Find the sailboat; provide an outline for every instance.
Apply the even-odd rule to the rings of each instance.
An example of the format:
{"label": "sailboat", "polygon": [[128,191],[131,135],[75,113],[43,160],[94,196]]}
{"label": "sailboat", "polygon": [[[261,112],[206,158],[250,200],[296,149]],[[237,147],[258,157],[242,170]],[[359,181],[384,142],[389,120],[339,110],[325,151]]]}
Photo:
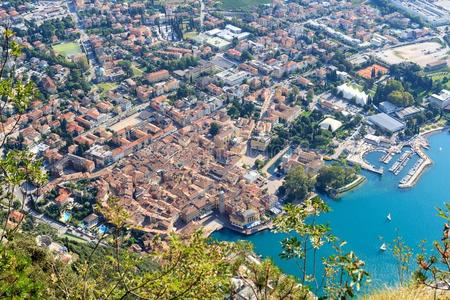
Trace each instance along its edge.
{"label": "sailboat", "polygon": [[380,247],[379,249],[382,251],[386,251],[387,250],[387,246],[384,242]]}
{"label": "sailboat", "polygon": [[390,213],[389,213],[386,218],[387,218],[388,221],[391,221],[392,220],[391,215]]}

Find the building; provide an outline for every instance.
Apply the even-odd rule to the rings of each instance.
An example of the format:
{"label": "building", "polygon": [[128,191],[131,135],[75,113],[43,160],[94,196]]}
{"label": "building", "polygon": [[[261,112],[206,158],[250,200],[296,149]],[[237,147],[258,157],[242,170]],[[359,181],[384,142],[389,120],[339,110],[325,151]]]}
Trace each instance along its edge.
{"label": "building", "polygon": [[230,48],[230,47],[232,43],[228,41],[221,38],[215,36],[208,39],[207,39],[206,43],[213,48],[219,51],[222,51],[227,49]]}
{"label": "building", "polygon": [[90,159],[90,160],[94,161],[97,167],[103,167],[108,165],[112,163],[113,161],[112,156],[112,152],[101,145],[93,145],[85,154],[86,158]]}
{"label": "building", "polygon": [[351,86],[347,84],[343,84],[337,87],[338,93],[342,93],[342,97],[345,99],[354,101],[357,105],[363,106],[367,105],[368,101],[368,95],[364,92],[358,90],[352,86]]}
{"label": "building", "polygon": [[395,105],[392,103],[388,101],[384,101],[384,102],[379,103],[379,110],[387,114],[391,114],[394,113],[400,109]]}
{"label": "building", "polygon": [[154,72],[153,72],[146,75],[146,79],[151,83],[153,83],[165,80],[169,78],[169,72],[166,70],[162,70]]}
{"label": "building", "polygon": [[369,122],[383,131],[391,133],[397,132],[404,129],[405,128],[405,124],[395,119],[384,113],[381,113],[367,117]]}
{"label": "building", "polygon": [[91,213],[91,214],[87,216],[83,219],[83,223],[85,224],[87,228],[90,228],[98,224],[99,220],[99,216],[93,213]]}
{"label": "building", "polygon": [[250,77],[250,74],[244,71],[238,71],[226,70],[216,74],[217,78],[222,81],[227,85],[229,86],[233,86],[241,84],[247,79]]}
{"label": "building", "polygon": [[447,67],[448,66],[447,61],[443,60],[440,60],[438,61],[426,64],[425,69],[425,71],[434,71],[442,69]]}
{"label": "building", "polygon": [[435,107],[442,109],[450,105],[450,91],[444,89],[438,94],[433,94],[427,98],[429,104]]}
{"label": "building", "polygon": [[419,108],[414,106],[409,106],[411,107],[407,107],[401,110],[396,112],[395,114],[399,119],[404,120],[411,118],[418,114],[423,110]]}
{"label": "building", "polygon": [[334,132],[340,128],[343,124],[339,121],[330,117],[328,117],[322,121],[319,125],[321,129],[326,130],[330,130],[328,131]]}
{"label": "building", "polygon": [[265,151],[270,143],[271,139],[272,138],[268,135],[262,135],[254,137],[253,137],[250,142],[251,149],[259,151]]}
{"label": "building", "polygon": [[364,138],[364,140],[368,143],[372,145],[384,147],[390,147],[391,145],[391,144],[390,140],[387,139],[382,137],[373,135],[371,134],[367,134]]}
{"label": "building", "polygon": [[253,209],[246,209],[248,210],[232,213],[230,216],[230,220],[231,224],[239,228],[244,229],[248,229],[253,227],[259,225],[260,221],[260,216],[258,212]]}

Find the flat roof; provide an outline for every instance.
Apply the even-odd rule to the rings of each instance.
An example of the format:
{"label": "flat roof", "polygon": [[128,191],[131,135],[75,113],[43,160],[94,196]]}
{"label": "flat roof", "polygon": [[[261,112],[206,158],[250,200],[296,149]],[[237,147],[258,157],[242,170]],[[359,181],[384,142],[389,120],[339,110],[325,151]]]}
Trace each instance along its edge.
{"label": "flat roof", "polygon": [[380,114],[373,115],[368,117],[368,120],[375,125],[384,129],[391,132],[395,132],[400,130],[404,128],[405,124],[391,117],[385,113],[378,113]]}

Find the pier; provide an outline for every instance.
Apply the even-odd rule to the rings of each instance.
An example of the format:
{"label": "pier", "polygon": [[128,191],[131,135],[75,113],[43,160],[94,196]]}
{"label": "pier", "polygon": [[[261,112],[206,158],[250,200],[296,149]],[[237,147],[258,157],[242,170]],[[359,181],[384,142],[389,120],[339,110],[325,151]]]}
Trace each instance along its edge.
{"label": "pier", "polygon": [[384,169],[382,167],[378,168],[369,163],[365,161],[362,157],[366,152],[360,157],[356,156],[354,156],[348,157],[347,160],[349,163],[359,165],[361,168],[374,173],[381,175],[384,173]]}
{"label": "pier", "polygon": [[423,144],[419,143],[417,145],[413,146],[414,151],[418,154],[420,158],[414,166],[410,171],[400,182],[398,186],[400,188],[408,188],[413,187],[422,174],[426,168],[432,164],[432,160],[428,157],[422,149]]}
{"label": "pier", "polygon": [[398,160],[398,161],[393,164],[389,170],[390,171],[397,175],[401,172],[408,162],[414,153],[413,151],[406,151]]}
{"label": "pier", "polygon": [[380,161],[384,163],[384,164],[388,164],[392,159],[394,155],[395,154],[391,152],[387,152],[385,155],[380,158]]}

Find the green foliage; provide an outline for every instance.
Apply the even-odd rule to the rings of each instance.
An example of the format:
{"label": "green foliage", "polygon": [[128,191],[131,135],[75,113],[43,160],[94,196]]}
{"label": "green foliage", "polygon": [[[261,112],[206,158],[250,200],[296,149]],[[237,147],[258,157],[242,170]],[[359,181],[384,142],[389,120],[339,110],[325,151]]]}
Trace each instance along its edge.
{"label": "green foliage", "polygon": [[66,29],[75,29],[75,24],[73,20],[69,15],[61,19],[54,19],[46,20],[39,26],[33,22],[28,22],[27,30],[23,32],[19,32],[19,36],[25,36],[30,39],[31,43],[37,40],[43,41],[46,43],[51,43],[54,35],[61,40],[73,40],[78,38],[80,34],[66,31]]}
{"label": "green foliage", "polygon": [[253,116],[255,112],[255,105],[252,103],[248,102],[240,103],[237,101],[233,101],[229,107],[228,110],[228,115],[233,119],[241,117],[249,118]]}
{"label": "green foliage", "polygon": [[330,151],[330,147],[328,147],[332,139],[332,134],[330,131],[321,129],[319,125],[323,118],[323,114],[319,111],[315,110],[310,115],[304,114],[293,121],[287,129],[285,126],[274,127],[274,131],[276,135],[271,141],[268,147],[269,154],[274,155],[283,148],[290,142],[297,145],[301,145],[305,148],[313,148],[325,151]]}
{"label": "green foliage", "polygon": [[47,282],[50,282],[51,265],[51,261],[45,251],[37,246],[33,240],[18,237],[14,242],[8,242],[7,245],[0,243],[0,298],[5,299],[40,299],[48,297],[54,298],[51,291],[46,288]]}
{"label": "green foliage", "polygon": [[335,163],[335,164],[322,167],[319,171],[316,182],[316,188],[320,191],[327,192],[331,189],[337,189],[342,187],[350,183],[356,179],[357,173],[355,169],[348,166]]}
{"label": "green foliage", "polygon": [[385,85],[378,85],[376,92],[374,96],[374,102],[379,103],[383,101],[389,101],[398,106],[404,107],[413,104],[413,97],[411,93],[407,92],[400,81],[396,80],[388,80]]}
{"label": "green foliage", "polygon": [[210,127],[208,133],[213,137],[219,133],[220,129],[221,128],[219,124],[215,122],[212,122],[210,125]]}
{"label": "green foliage", "polygon": [[256,158],[254,165],[257,170],[261,170],[264,167],[265,163],[263,160],[257,159]]}
{"label": "green foliage", "polygon": [[405,281],[406,277],[409,273],[410,262],[412,257],[412,249],[407,245],[405,243],[402,238],[399,236],[394,239],[394,241],[393,254],[397,262],[397,270],[400,284],[403,285]]}
{"label": "green foliage", "polygon": [[247,50],[244,50],[241,54],[241,58],[240,56],[241,61],[246,62],[244,61],[252,60],[253,58],[252,54]]}
{"label": "green foliage", "polygon": [[314,181],[311,176],[307,174],[302,166],[297,166],[290,169],[287,174],[284,181],[283,186],[286,192],[288,200],[293,201],[302,201],[312,190],[314,185]]}
{"label": "green foliage", "polygon": [[[346,242],[338,243],[338,239],[331,233],[331,229],[328,225],[318,223],[318,217],[322,214],[330,211],[329,206],[322,200],[318,197],[304,201],[301,205],[286,205],[284,214],[278,217],[275,221],[275,225],[276,231],[287,233],[289,236],[282,241],[282,250],[281,257],[285,259],[297,261],[301,274],[301,283],[311,282],[310,286],[321,287],[324,282],[323,289],[324,299],[344,299],[355,296],[355,292],[360,289],[361,284],[369,280],[367,271],[363,269],[364,263],[351,251],[347,253],[342,249]],[[322,263],[325,270],[324,278],[316,278],[316,272],[318,256],[318,250],[326,245],[331,245],[335,251],[332,255],[323,259]],[[307,267],[312,265],[312,271]],[[315,293],[320,293],[317,289]]]}
{"label": "green foliage", "polygon": [[430,288],[436,292],[439,290],[448,291],[450,288],[449,277],[450,279],[450,227],[448,224],[450,221],[450,204],[445,204],[445,209],[438,208],[438,215],[445,220],[442,232],[442,237],[440,241],[435,241],[433,244],[435,250],[433,255],[429,256],[425,255],[425,249],[422,245],[422,253],[417,256],[417,262],[418,268],[415,272],[413,277],[415,282]]}
{"label": "green foliage", "polygon": [[237,271],[241,278],[245,281],[250,288],[251,292],[247,296],[250,300],[252,296],[256,299],[307,299],[312,298],[307,287],[303,285],[298,284],[297,280],[292,276],[285,275],[270,260],[266,259],[261,263],[249,262],[245,268],[241,268]]}
{"label": "green foliage", "polygon": [[196,57],[188,55],[176,60],[165,60],[161,61],[159,68],[171,70],[183,70],[189,67],[197,66],[199,61],[200,60]]}

